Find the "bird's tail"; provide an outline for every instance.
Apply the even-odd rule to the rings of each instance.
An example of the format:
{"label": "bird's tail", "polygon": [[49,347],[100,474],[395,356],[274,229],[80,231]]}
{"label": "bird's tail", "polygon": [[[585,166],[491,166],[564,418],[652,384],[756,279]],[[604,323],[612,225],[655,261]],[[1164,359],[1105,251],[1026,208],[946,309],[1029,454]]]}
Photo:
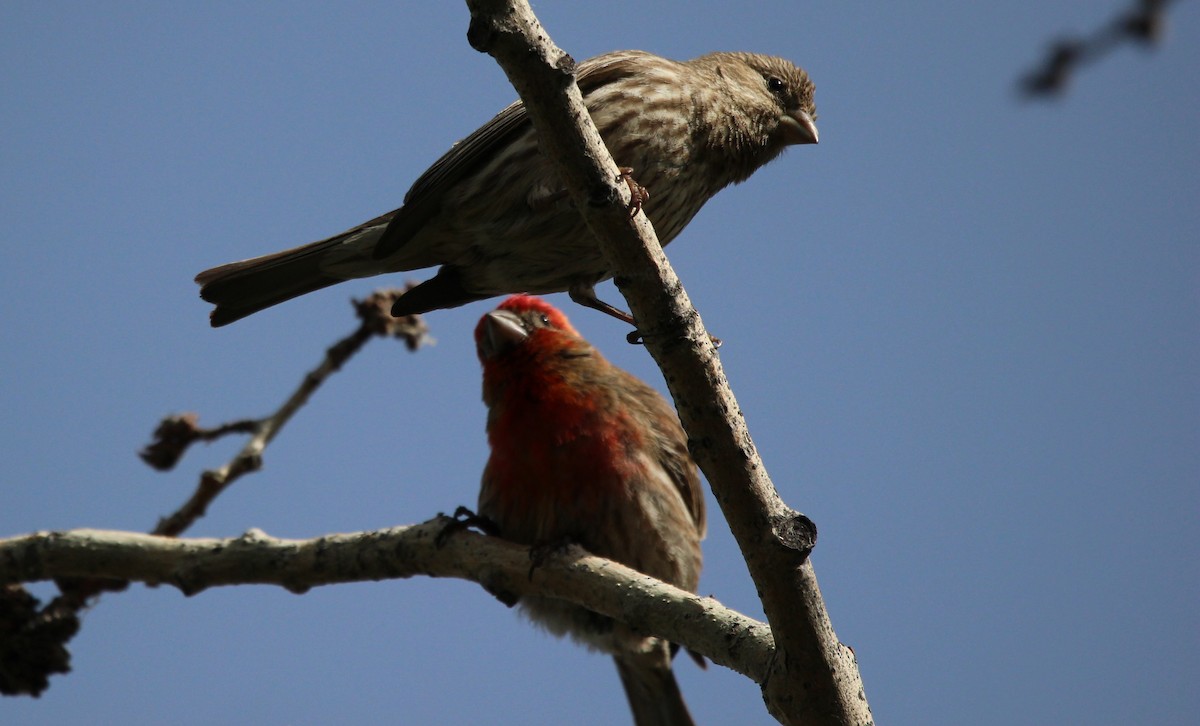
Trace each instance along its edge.
{"label": "bird's tail", "polygon": [[624,653],[613,656],[623,686],[626,693],[636,726],[695,726],[685,703],[671,667],[670,657],[665,647],[642,653]]}
{"label": "bird's tail", "polygon": [[216,305],[210,316],[212,327],[220,327],[287,300],[346,280],[382,272],[379,263],[370,263],[372,250],[394,212],[335,236],[288,250],[214,267],[198,274],[194,280],[201,286],[200,297]]}

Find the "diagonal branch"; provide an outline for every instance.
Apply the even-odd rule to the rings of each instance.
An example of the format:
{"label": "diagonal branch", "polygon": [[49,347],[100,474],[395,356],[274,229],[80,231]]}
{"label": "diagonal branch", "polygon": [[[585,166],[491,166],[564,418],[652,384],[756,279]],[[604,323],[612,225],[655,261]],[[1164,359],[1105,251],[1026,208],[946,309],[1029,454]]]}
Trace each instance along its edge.
{"label": "diagonal branch", "polygon": [[[169,416],[156,431],[156,441],[141,451],[141,458],[157,468],[171,468],[191,442],[198,440],[209,440],[219,433],[250,431],[252,435],[239,452],[221,467],[203,472],[198,486],[188,501],[172,514],[159,520],[152,534],[177,537],[206,513],[208,507],[217,496],[241,476],[261,468],[263,451],[292,417],[330,376],[337,371],[374,336],[395,337],[404,340],[409,350],[414,351],[428,341],[428,330],[419,316],[390,317],[390,306],[403,290],[379,290],[363,301],[355,301],[356,312],[361,322],[357,329],[328,348],[318,366],[306,374],[297,388],[275,412],[262,419],[220,427],[206,434],[195,427],[195,417]],[[180,430],[190,422],[193,429],[189,437],[187,430]],[[162,461],[170,462],[168,466],[161,466]]]}
{"label": "diagonal branch", "polygon": [[769,709],[776,718],[788,724],[864,724],[873,722],[853,652],[836,640],[808,556],[816,535],[811,521],[783,504],[758,456],[710,338],[669,264],[645,215],[628,216],[629,190],[585,109],[573,75],[574,61],[553,43],[524,0],[466,0],[473,16],[467,36],[473,47],[496,58],[521,97],[538,132],[541,149],[557,165],[576,208],[580,210],[616,273],[614,280],[628,302],[650,352],[662,370],[689,438],[691,451],[711,485],[758,588],[778,649],[763,691]]}
{"label": "diagonal branch", "polygon": [[1132,8],[1118,15],[1086,37],[1061,39],[1051,45],[1041,65],[1020,78],[1020,89],[1027,97],[1051,97],[1064,92],[1076,70],[1109,54],[1120,45],[1126,42],[1147,47],[1156,45],[1165,33],[1167,6],[1174,0],[1135,0]]}
{"label": "diagonal branch", "polygon": [[[218,469],[203,472],[194,493],[177,511],[159,521],[152,534],[170,537],[178,536],[206,513],[208,506],[239,477],[260,468],[263,450],[327,379],[338,370],[374,336],[401,338],[411,352],[431,340],[420,316],[391,317],[390,308],[402,290],[378,290],[363,301],[353,301],[361,324],[349,335],[328,348],[320,364],[305,376],[296,390],[273,414],[261,419],[240,420],[209,429],[199,428],[196,414],[167,416],[156,429],[153,442],[139,453],[147,464],[159,470],[171,470],[193,442],[214,440],[229,433],[248,433],[251,438],[231,460]],[[103,569],[85,570],[60,575],[55,579],[61,594],[44,606],[24,589],[14,586],[0,591],[0,693],[7,695],[29,694],[35,696],[49,686],[48,675],[69,672],[70,655],[65,645],[79,631],[79,611],[93,603],[100,593],[121,591],[129,585],[126,579],[105,577]]]}

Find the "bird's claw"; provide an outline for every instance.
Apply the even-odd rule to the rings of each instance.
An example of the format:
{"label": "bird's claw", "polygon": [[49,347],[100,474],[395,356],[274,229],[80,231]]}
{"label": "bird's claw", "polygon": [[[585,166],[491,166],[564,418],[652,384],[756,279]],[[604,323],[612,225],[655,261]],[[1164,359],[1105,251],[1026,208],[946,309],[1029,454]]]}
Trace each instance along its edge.
{"label": "bird's claw", "polygon": [[498,536],[499,532],[498,528],[492,520],[482,515],[478,515],[471,510],[463,506],[459,506],[450,517],[451,521],[447,523],[435,537],[434,542],[436,548],[442,548],[451,536],[456,533],[473,527],[490,536]]}
{"label": "bird's claw", "polygon": [[531,546],[529,553],[530,563],[528,577],[531,581],[536,569],[545,563],[548,558],[561,553],[577,542],[573,539],[565,536]]}
{"label": "bird's claw", "polygon": [[634,218],[642,209],[643,204],[650,199],[650,192],[643,186],[633,179],[632,174],[634,170],[632,167],[619,167],[619,174],[618,178],[626,182],[630,192],[631,197],[628,209],[630,219]]}
{"label": "bird's claw", "polygon": [[[626,339],[627,343],[633,345],[644,345],[645,335],[639,330],[636,329],[627,334]],[[724,342],[721,339],[709,334],[709,338],[714,348],[720,348]]]}

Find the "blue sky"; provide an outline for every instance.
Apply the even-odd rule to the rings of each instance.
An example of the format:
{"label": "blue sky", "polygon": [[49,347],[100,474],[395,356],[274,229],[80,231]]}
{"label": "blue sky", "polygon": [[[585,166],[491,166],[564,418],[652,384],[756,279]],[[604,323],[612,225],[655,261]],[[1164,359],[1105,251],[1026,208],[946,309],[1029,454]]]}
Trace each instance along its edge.
{"label": "blue sky", "polygon": [[[787,55],[815,78],[822,144],[798,148],[711,203],[667,251],[709,328],[726,342],[720,357],[779,492],[821,527],[814,562],[837,634],[855,649],[876,718],[886,724],[1189,724],[1200,707],[1200,571],[1195,567],[1200,509],[1200,12],[1194,2],[1174,5],[1167,41],[1154,53],[1126,46],[1078,75],[1067,96],[1049,103],[1021,101],[1013,82],[1039,60],[1048,39],[1097,27],[1126,3],[797,3],[613,2],[538,4],[535,9],[556,42],[579,59],[617,48],[641,48],[679,59],[728,48]],[[269,412],[353,323],[346,300],[402,277],[339,285],[214,332],[190,278],[202,268],[327,236],[394,207],[427,164],[515,97],[493,60],[468,48],[463,3],[57,3],[0,7],[0,207],[7,239],[0,355],[0,434],[6,468],[0,535],[82,526],[146,531],[188,496],[200,470],[225,462],[239,442],[197,448],[173,474],[151,473],[134,455],[163,413],[194,409],[206,424]],[[469,582],[422,580],[322,588],[300,597],[272,588],[227,588],[186,599],[171,588],[140,588],[101,600],[72,644],[75,670],[38,699],[0,700],[0,720],[12,724],[155,723],[626,723],[627,711],[611,662],[535,630]],[[265,469],[229,490],[190,534],[227,537],[257,526],[276,536],[306,537],[416,522],[475,500],[486,448],[471,330],[490,302],[428,316],[437,345],[416,354],[377,340],[324,388],[267,452]],[[718,666],[701,672],[684,658],[676,665],[685,695],[701,724],[769,723],[755,686]],[[701,591],[758,618],[761,609],[722,519],[713,516]],[[616,362],[664,389],[657,368],[618,323],[557,297],[579,329]]]}

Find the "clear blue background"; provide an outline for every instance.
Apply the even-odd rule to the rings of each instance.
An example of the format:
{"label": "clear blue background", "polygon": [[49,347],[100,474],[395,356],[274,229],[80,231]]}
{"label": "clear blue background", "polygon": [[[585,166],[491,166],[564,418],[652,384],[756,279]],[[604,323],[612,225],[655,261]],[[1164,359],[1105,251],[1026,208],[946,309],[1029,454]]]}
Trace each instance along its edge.
{"label": "clear blue background", "polygon": [[[809,69],[816,82],[822,144],[797,149],[712,202],[668,251],[708,327],[726,341],[720,357],[780,493],[821,527],[814,561],[838,636],[856,650],[874,714],[884,724],[1192,724],[1200,705],[1200,569],[1196,565],[1200,494],[1200,8],[1190,1],[1171,7],[1167,42],[1154,53],[1127,46],[1083,72],[1058,102],[1022,102],[1014,80],[1039,61],[1050,38],[1094,29],[1128,3],[761,3],[617,1],[537,4],[551,37],[579,59],[616,48],[642,48],[680,59],[723,48],[784,54]],[[426,165],[515,96],[493,60],[468,48],[463,3],[52,3],[6,3],[0,10],[0,215],[3,225],[0,439],[5,467],[0,534],[82,526],[146,531],[190,494],[200,470],[225,462],[240,441],[197,448],[173,474],[152,473],[134,455],[164,413],[194,409],[207,424],[271,411],[353,322],[346,300],[401,277],[340,285],[214,332],[190,278],[202,268],[327,236],[394,207]],[[609,660],[538,632],[469,582],[422,579],[319,589],[301,597],[268,587],[219,589],[188,599],[171,588],[139,588],[101,600],[72,644],[74,670],[39,699],[0,700],[0,722],[16,724],[627,723],[626,707]],[[395,343],[376,341],[323,389],[266,453],[266,469],[231,488],[189,534],[227,537],[257,526],[276,536],[305,537],[416,522],[474,501],[486,450],[471,330],[489,302],[427,317],[439,344],[412,356]],[[676,669],[697,719],[706,724],[768,723],[756,686],[717,666],[701,672],[684,659]],[[720,515],[713,517],[702,590],[753,616],[762,611]],[[616,362],[662,387],[660,373],[615,320],[569,306],[573,321]]]}

